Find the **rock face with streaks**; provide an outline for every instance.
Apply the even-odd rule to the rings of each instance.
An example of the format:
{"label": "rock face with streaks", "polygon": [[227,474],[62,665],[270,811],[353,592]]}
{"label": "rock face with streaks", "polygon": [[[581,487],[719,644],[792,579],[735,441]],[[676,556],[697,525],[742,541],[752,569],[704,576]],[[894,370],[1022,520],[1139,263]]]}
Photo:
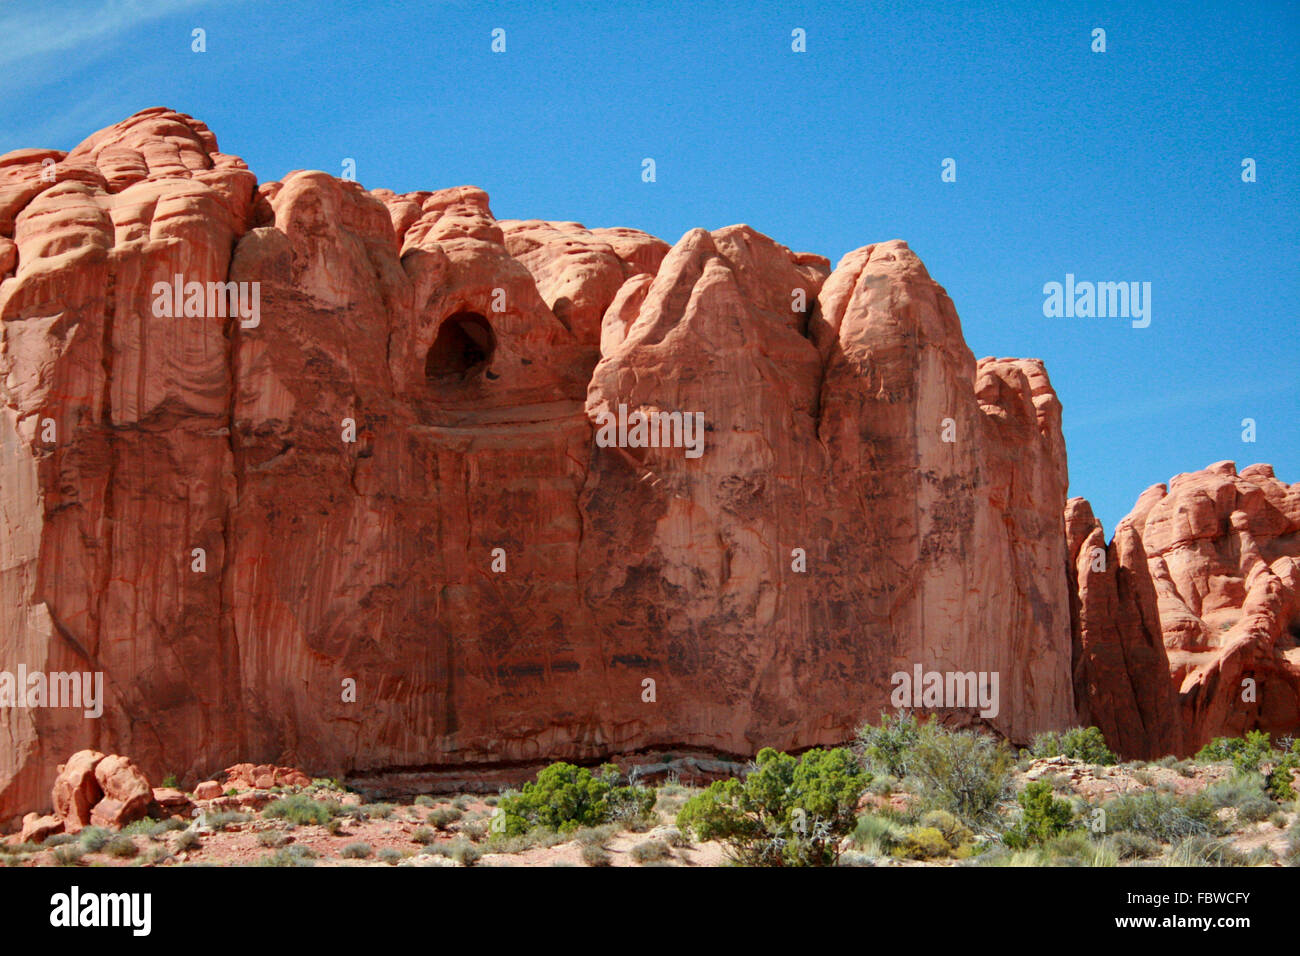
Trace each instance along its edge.
{"label": "rock face with streaks", "polygon": [[1194,752],[1215,736],[1238,736],[1257,728],[1278,737],[1300,732],[1300,487],[1278,481],[1269,465],[1255,464],[1238,472],[1233,462],[1224,461],[1148,489],[1119,526],[1108,549],[1086,501],[1070,499],[1066,520],[1077,593],[1076,638],[1083,652],[1077,659],[1075,687],[1082,717],[1097,724],[1116,746],[1136,756]]}
{"label": "rock face with streaks", "polygon": [[[72,151],[22,150],[0,158],[0,670],[104,674],[102,717],[72,706],[1,707],[0,820],[42,806],[58,760],[78,749],[129,753],[145,774],[197,783],[242,760],[327,776],[500,767],[676,747],[731,755],[842,742],[860,720],[888,708],[895,672],[997,672],[997,711],[942,710],[947,721],[981,723],[1016,741],[1076,722],[1075,691],[1118,730],[1134,706],[1144,715],[1134,747],[1191,719],[1207,727],[1224,718],[1210,684],[1177,710],[1157,692],[1171,665],[1202,673],[1152,639],[1152,607],[1164,618],[1169,594],[1156,582],[1079,580],[1082,541],[1067,551],[1061,407],[1039,361],[973,358],[950,300],[903,241],[881,242],[849,253],[838,263],[788,249],[746,226],[690,231],[672,246],[642,232],[537,220],[497,220],[477,187],[397,194],[307,171],[263,184],[196,119],[156,107],[100,132]],[[1265,584],[1250,563],[1237,590],[1263,601],[1287,583]],[[1127,675],[1144,688],[1127,696],[1088,688]],[[1133,562],[1143,546],[1135,524],[1115,560]],[[1205,653],[1206,641],[1185,628],[1187,654]],[[637,441],[653,417],[664,441]],[[1098,533],[1076,514],[1070,537]],[[1096,610],[1101,593],[1127,611]]]}

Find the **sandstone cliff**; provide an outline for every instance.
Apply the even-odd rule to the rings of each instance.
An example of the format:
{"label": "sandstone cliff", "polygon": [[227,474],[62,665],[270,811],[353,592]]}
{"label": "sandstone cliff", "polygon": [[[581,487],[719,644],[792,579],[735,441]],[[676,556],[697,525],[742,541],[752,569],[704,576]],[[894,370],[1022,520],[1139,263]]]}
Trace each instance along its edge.
{"label": "sandstone cliff", "polygon": [[[242,759],[288,762],[322,773],[598,756],[657,745],[731,752],[842,741],[857,721],[887,706],[890,673],[912,668],[1001,671],[1003,705],[991,726],[1017,739],[1071,719],[1071,657],[1062,514],[1067,481],[1058,405],[1040,363],[972,358],[951,302],[902,241],[850,252],[835,270],[743,226],[688,232],[674,247],[632,229],[588,230],[573,222],[496,221],[478,188],[398,195],[307,171],[262,185],[199,121],[154,108],[99,133],[68,154],[26,150],[0,158],[0,312],[4,322],[0,564],[5,666],[105,672],[107,704],[99,721],[67,710],[6,709],[0,810],[36,807],[57,762],[82,746],[130,753],[150,775],[199,775]],[[592,438],[598,415],[618,407],[703,414],[705,451],[600,447]],[[258,283],[261,320],[155,316],[153,288],[174,278]]]}
{"label": "sandstone cliff", "polygon": [[[903,241],[866,245],[838,262],[788,249],[746,226],[690,231],[673,246],[637,230],[497,219],[474,186],[398,195],[307,171],[263,184],[196,119],[156,107],[100,132],[69,153],[25,149],[0,158],[0,670],[103,671],[106,701],[98,720],[71,709],[0,709],[0,820],[43,805],[56,765],[81,748],[129,754],[151,778],[200,779],[239,761],[288,764],[327,775],[599,758],[648,748],[692,748],[729,755],[838,742],[889,705],[890,675],[903,670],[998,672],[1001,707],[986,725],[1015,741],[1078,722],[1075,702],[1126,750],[1177,749],[1220,727],[1295,723],[1295,701],[1227,711],[1223,688],[1262,661],[1294,689],[1295,560],[1296,492],[1249,469],[1210,499],[1233,520],[1230,540],[1214,520],[1188,534],[1153,501],[1118,532],[1103,573],[1081,563],[1104,540],[1082,505],[1069,510],[1061,408],[1039,361],[973,358],[950,300]],[[608,447],[595,439],[605,414],[700,414],[703,454],[678,447]],[[257,289],[257,316],[159,314],[156,286],[175,279]],[[1213,629],[1227,621],[1242,650],[1226,654]]]}

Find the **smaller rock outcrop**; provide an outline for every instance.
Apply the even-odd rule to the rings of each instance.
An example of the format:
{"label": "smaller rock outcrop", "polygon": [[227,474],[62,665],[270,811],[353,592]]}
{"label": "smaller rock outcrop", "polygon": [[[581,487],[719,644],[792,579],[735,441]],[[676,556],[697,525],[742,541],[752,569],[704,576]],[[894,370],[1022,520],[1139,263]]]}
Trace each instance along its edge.
{"label": "smaller rock outcrop", "polygon": [[64,832],[64,823],[56,814],[41,815],[35,812],[30,812],[24,816],[19,841],[21,843],[42,843],[50,836]]}
{"label": "smaller rock outcrop", "polygon": [[127,756],[105,755],[97,751],[86,750],[75,753],[60,769],[52,790],[54,817],[61,821],[63,830],[74,834],[89,825],[117,829],[146,816],[155,804],[155,793],[146,776]]}
{"label": "smaller rock outcrop", "polygon": [[311,778],[301,770],[291,767],[279,767],[272,765],[256,765],[249,763],[242,763],[226,769],[227,779],[225,789],[245,790],[250,789],[267,789],[278,786],[307,786],[311,784]]}
{"label": "smaller rock outcrop", "polygon": [[216,781],[211,780],[202,782],[196,786],[193,795],[196,800],[209,800],[221,796],[224,792],[222,786]]}
{"label": "smaller rock outcrop", "polygon": [[1075,693],[1081,721],[1098,725],[1116,749],[1130,758],[1193,753],[1215,736],[1237,737],[1257,728],[1279,738],[1296,733],[1300,721],[1300,485],[1278,481],[1270,465],[1256,464],[1238,471],[1233,461],[1222,461],[1147,489],[1117,528],[1109,547],[1085,500],[1071,499],[1065,513],[1071,582],[1075,653]]}

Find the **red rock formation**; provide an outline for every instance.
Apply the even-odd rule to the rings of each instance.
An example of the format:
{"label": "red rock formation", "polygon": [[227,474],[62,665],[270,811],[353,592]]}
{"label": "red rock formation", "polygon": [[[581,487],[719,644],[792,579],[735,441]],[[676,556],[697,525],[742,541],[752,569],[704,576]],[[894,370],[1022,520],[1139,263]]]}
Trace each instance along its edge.
{"label": "red rock formation", "polygon": [[[232,788],[241,790],[257,788],[266,789],[278,786],[309,786],[312,779],[300,770],[289,767],[276,767],[272,765],[256,765],[244,763],[226,769],[227,778],[224,788],[212,781],[205,782],[217,787],[214,793],[211,786],[200,785],[207,798],[215,797]],[[196,797],[200,795],[199,789],[195,790]]]}
{"label": "red rock formation", "polygon": [[86,750],[74,754],[65,765],[60,765],[51,794],[56,816],[60,818],[65,832],[76,833],[88,825],[119,829],[126,824],[145,817],[154,803],[154,792],[143,772],[127,757]]}
{"label": "red rock formation", "polygon": [[[889,706],[890,674],[911,669],[1000,672],[1000,711],[986,722],[1016,740],[1072,722],[1070,617],[1062,513],[1067,482],[1058,403],[1040,362],[972,357],[950,300],[902,241],[852,251],[838,264],[789,250],[745,226],[690,231],[672,247],[638,231],[495,218],[476,187],[399,195],[305,171],[262,185],[193,118],[154,108],[99,133],[67,155],[29,150],[0,157],[0,444],[0,667],[105,673],[103,718],[55,708],[0,711],[11,746],[0,757],[0,817],[38,806],[56,759],[79,746],[128,751],[148,773],[198,780],[239,759],[292,763],[319,775],[601,756],[656,746],[700,747],[731,754],[844,741],[859,720]],[[600,414],[620,407],[704,415],[704,455],[689,459],[681,448],[604,448],[594,440]],[[179,274],[187,281],[258,282],[261,321],[155,316],[153,285]]]}
{"label": "red rock formation", "polygon": [[103,797],[91,810],[91,824],[115,829],[146,816],[154,795],[149,780],[129,758],[111,754],[98,763],[95,772],[96,779],[102,789]]}
{"label": "red rock formation", "polygon": [[210,800],[221,796],[224,792],[221,785],[215,781],[203,781],[196,786],[193,796],[197,800]]}
{"label": "red rock formation", "polygon": [[50,836],[64,832],[64,824],[62,819],[56,815],[40,815],[35,812],[28,812],[23,818],[19,839],[20,843],[42,843]]}
{"label": "red rock formation", "polygon": [[195,806],[192,800],[184,793],[174,788],[152,788],[152,805],[150,816],[156,815],[160,818],[164,816],[177,816],[187,818],[191,816]]}
{"label": "red rock formation", "polygon": [[[1279,737],[1300,732],[1300,484],[1278,482],[1269,465],[1252,465],[1238,473],[1233,462],[1221,462],[1148,489],[1117,529],[1100,572],[1090,569],[1091,554],[1104,544],[1099,525],[1082,499],[1071,499],[1067,512],[1071,556],[1078,587],[1077,633],[1084,649],[1074,681],[1082,718],[1097,723],[1126,755],[1190,754],[1216,736],[1237,736],[1258,728]],[[1164,688],[1154,675],[1169,675]]]}
{"label": "red rock formation", "polygon": [[1075,698],[1078,703],[1080,723],[1099,727],[1112,748],[1127,758],[1149,759],[1183,750],[1182,725],[1177,712],[1176,689],[1169,683],[1169,662],[1161,636],[1155,591],[1148,573],[1141,537],[1128,518],[1121,522],[1109,547],[1105,542],[1102,527],[1083,498],[1073,498],[1067,503],[1066,520],[1071,582],[1077,589],[1075,632]]}
{"label": "red rock formation", "polygon": [[76,833],[89,823],[92,809],[102,797],[102,790],[95,776],[95,769],[104,758],[104,754],[94,751],[86,750],[75,753],[65,765],[59,765],[51,796],[55,814],[61,818],[67,832]]}

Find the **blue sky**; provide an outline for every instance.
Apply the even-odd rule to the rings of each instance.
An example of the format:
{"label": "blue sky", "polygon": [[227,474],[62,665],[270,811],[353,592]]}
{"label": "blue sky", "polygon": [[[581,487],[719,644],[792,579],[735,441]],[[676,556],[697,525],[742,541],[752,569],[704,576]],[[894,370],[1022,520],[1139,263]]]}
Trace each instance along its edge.
{"label": "blue sky", "polygon": [[[495,215],[638,227],[673,242],[689,229],[746,222],[793,248],[838,257],[872,241],[905,238],[953,298],[974,354],[1042,357],[1063,403],[1072,493],[1089,497],[1109,533],[1145,487],[1221,459],[1272,462],[1283,481],[1300,481],[1300,383],[1297,306],[1300,295],[1300,67],[1300,4],[895,3],[366,3],[55,0],[0,3],[0,152],[28,146],[70,148],[90,133],[147,106],[164,105],[198,116],[265,181],[302,167],[338,173],[351,156],[363,185],[404,191],[474,183],[489,190]],[[1043,285],[1068,273],[1082,280],[1151,282],[1152,322],[1143,330],[1120,318],[1045,318]],[[506,54],[489,51],[494,27],[506,29]],[[191,52],[191,29],[207,31],[207,53]],[[657,183],[641,182],[642,158],[656,159]],[[807,53],[791,52],[791,30],[806,30]],[[957,182],[940,182],[945,157],[957,160]],[[1244,157],[1257,160],[1257,183],[1240,179]],[[1095,27],[1106,29],[1107,52],[1090,51]],[[1256,420],[1256,443],[1241,441],[1246,417]]]}

